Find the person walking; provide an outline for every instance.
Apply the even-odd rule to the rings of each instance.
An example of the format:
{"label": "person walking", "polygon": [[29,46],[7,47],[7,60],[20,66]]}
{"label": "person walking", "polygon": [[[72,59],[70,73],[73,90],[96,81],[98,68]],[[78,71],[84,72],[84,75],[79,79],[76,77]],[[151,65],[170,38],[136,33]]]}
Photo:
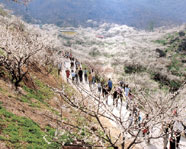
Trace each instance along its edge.
{"label": "person walking", "polygon": [[139,111],[138,112],[138,126],[141,127],[142,117]]}
{"label": "person walking", "polygon": [[92,90],[92,76],[91,72],[89,72],[89,76],[88,77],[90,90]]}
{"label": "person walking", "polygon": [[114,87],[113,100],[113,105],[117,104],[116,105],[117,108],[118,104],[118,93],[115,87]]}
{"label": "person walking", "polygon": [[122,87],[120,86],[117,88],[118,96],[120,99],[121,104],[122,106],[123,96],[122,91]]}
{"label": "person walking", "polygon": [[104,98],[106,98],[106,104],[108,104],[108,89],[107,85],[104,85],[102,89],[102,93]]}
{"label": "person walking", "polygon": [[71,58],[71,69],[74,69],[74,62]]}
{"label": "person walking", "polygon": [[66,58],[69,58],[70,56],[69,52],[66,52]]}
{"label": "person walking", "polygon": [[78,72],[79,78],[81,83],[83,80],[83,72],[81,68],[80,69]]}
{"label": "person walking", "polygon": [[70,49],[69,56],[71,60],[72,57],[72,53]]}
{"label": "person walking", "polygon": [[125,95],[127,98],[130,90],[130,88],[128,87],[128,83],[125,87]]}
{"label": "person walking", "polygon": [[164,148],[162,149],[167,149],[168,141],[169,133],[168,129],[169,131],[168,126],[166,123],[163,123],[162,127],[163,131],[164,134],[163,139]]}
{"label": "person walking", "polygon": [[95,77],[95,73],[93,69],[92,70],[92,83],[94,86],[95,83],[95,79],[96,81]]}
{"label": "person walking", "polygon": [[173,134],[170,138],[170,142],[169,140],[170,145],[169,149],[176,149],[176,140],[174,135]]}
{"label": "person walking", "polygon": [[106,87],[104,84],[102,87],[102,93],[103,99],[105,97]]}
{"label": "person walking", "polygon": [[80,65],[80,62],[76,59],[75,63],[76,67],[76,69],[78,69]]}
{"label": "person walking", "polygon": [[179,147],[180,140],[181,138],[181,134],[184,130],[184,128],[181,121],[178,120],[174,122],[173,127],[173,131],[175,132],[176,146],[178,149]]}
{"label": "person walking", "polygon": [[58,64],[58,76],[59,76],[62,69],[62,63],[60,61]]}
{"label": "person walking", "polygon": [[103,92],[103,88],[105,83],[103,78],[101,77],[100,81],[102,89],[102,93]]}
{"label": "person walking", "polygon": [[124,86],[124,81],[122,79],[119,83],[121,88],[125,87]]}
{"label": "person walking", "polygon": [[77,67],[75,73],[76,83],[78,83],[78,69]]}
{"label": "person walking", "polygon": [[68,68],[66,71],[66,75],[67,81],[68,83],[69,81],[70,72]]}
{"label": "person walking", "polygon": [[112,82],[110,78],[109,77],[108,84],[108,91],[110,92],[112,89]]}
{"label": "person walking", "polygon": [[84,76],[85,82],[87,82],[88,72],[86,68],[84,70]]}
{"label": "person walking", "polygon": [[98,89],[99,97],[100,97],[102,86],[101,87],[101,83],[102,82],[98,81]]}
{"label": "person walking", "polygon": [[176,148],[179,148],[179,145],[181,137],[181,132],[177,131],[176,133],[175,131],[176,141]]}
{"label": "person walking", "polygon": [[73,69],[71,72],[72,80],[73,84],[75,79],[76,74]]}

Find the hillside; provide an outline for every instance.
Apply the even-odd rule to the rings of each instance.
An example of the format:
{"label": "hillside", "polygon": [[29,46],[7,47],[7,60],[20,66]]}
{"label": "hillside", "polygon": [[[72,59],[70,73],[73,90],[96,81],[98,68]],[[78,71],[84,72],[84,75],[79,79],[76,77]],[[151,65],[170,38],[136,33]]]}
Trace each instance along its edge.
{"label": "hillside", "polygon": [[[29,74],[22,83],[19,92],[14,91],[9,83],[7,83],[8,79],[4,80],[1,75],[0,86],[0,115],[1,119],[0,124],[0,149],[13,148],[54,148],[54,149],[63,147],[61,145],[69,146],[77,144],[81,145],[81,141],[86,143],[90,143],[89,145],[94,142],[84,142],[86,130],[81,130],[81,126],[84,129],[86,123],[89,123],[90,126],[92,122],[88,120],[90,118],[82,113],[76,111],[72,108],[68,106],[65,101],[50,88],[48,86],[61,89],[61,83],[66,88],[66,92],[70,94],[75,92],[74,90],[70,89],[70,87],[58,77],[56,69],[53,69],[52,73],[48,74],[44,67],[40,68],[36,66],[31,66]],[[78,124],[78,129],[74,127]],[[60,135],[56,134],[60,132]]]}
{"label": "hillside", "polygon": [[[99,141],[95,141],[96,137],[86,139],[90,135],[85,126],[96,126],[96,124],[91,117],[69,106],[56,90],[63,90],[67,96],[71,98],[74,93],[77,97],[81,97],[79,92],[71,87],[62,77],[58,75],[57,68],[55,63],[56,57],[55,47],[50,42],[53,38],[48,36],[46,31],[38,29],[37,26],[34,26],[27,24],[16,17],[10,15],[1,8],[0,23],[0,30],[1,34],[0,41],[0,148],[2,149],[39,148],[44,148],[42,149],[51,148],[65,148],[69,146],[77,146],[92,145],[99,144]],[[95,132],[99,131],[100,134],[101,132],[98,127]],[[56,45],[57,42],[52,41]],[[41,53],[37,53],[39,50]],[[54,60],[52,56],[52,55],[54,55]]]}
{"label": "hillside", "polygon": [[139,30],[123,25],[111,24],[106,23],[101,25],[97,28],[74,28],[76,35],[61,35],[62,41],[64,48],[70,49],[80,58],[85,62],[92,66],[108,78],[110,77],[114,79],[115,83],[120,80],[124,80],[124,82],[129,83],[131,88],[149,90],[149,93],[158,94],[162,89],[169,92],[169,91],[173,92],[177,91],[182,83],[184,82],[186,73],[185,66],[185,25],[172,28],[158,28],[151,32],[147,31]]}
{"label": "hillside", "polygon": [[[60,27],[50,24],[41,25],[29,24],[0,7],[0,148],[4,149],[37,148],[48,149],[57,148],[72,149],[101,148],[116,149],[145,148],[163,147],[163,141],[165,134],[164,130],[169,124],[172,129],[168,130],[170,137],[177,137],[172,134],[177,133],[181,136],[180,147],[186,147],[183,130],[186,126],[185,114],[186,106],[185,102],[186,96],[186,56],[185,45],[186,37],[186,29],[184,25],[171,28],[151,28],[151,31],[140,30],[124,25],[120,25],[112,23],[103,23],[94,28],[86,27]],[[96,23],[89,19],[89,23]]]}

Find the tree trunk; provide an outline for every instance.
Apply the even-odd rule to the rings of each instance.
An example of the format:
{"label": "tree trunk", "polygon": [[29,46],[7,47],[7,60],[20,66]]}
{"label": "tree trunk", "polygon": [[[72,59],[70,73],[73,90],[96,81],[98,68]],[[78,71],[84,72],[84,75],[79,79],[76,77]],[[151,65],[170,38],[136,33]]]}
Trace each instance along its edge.
{"label": "tree trunk", "polygon": [[122,149],[126,148],[125,147],[125,137],[123,137],[123,141],[121,145]]}
{"label": "tree trunk", "polygon": [[20,81],[17,81],[14,83],[16,91],[18,90],[19,82]]}
{"label": "tree trunk", "polygon": [[18,79],[17,81],[17,78],[14,84],[15,84],[16,91],[17,90],[19,86],[21,81],[22,81],[22,79]]}

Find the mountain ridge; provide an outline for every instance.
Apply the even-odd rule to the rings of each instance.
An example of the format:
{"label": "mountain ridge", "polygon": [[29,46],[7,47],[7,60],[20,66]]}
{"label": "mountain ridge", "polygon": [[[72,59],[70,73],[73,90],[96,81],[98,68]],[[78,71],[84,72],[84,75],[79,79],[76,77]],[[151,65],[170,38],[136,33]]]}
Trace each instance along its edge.
{"label": "mountain ridge", "polygon": [[104,22],[121,24],[125,24],[129,26],[146,29],[150,26],[157,27],[169,25],[174,24],[181,24],[186,22],[186,12],[185,14],[186,6],[186,2],[180,0],[176,1],[171,0],[167,1],[168,0],[162,1],[158,0],[152,1],[147,0],[143,0],[135,1],[137,0],[128,1],[124,1],[118,0],[120,1],[112,0],[107,1],[105,0],[101,1],[95,0],[94,1],[90,0],[89,1],[81,0],[74,1],[70,0],[47,0],[43,3],[42,0],[34,0],[29,3],[25,8],[25,6],[6,1],[7,0],[0,0],[6,7],[11,9],[15,11],[15,14],[22,15],[24,19],[31,23],[35,21],[32,20],[40,20],[36,22],[44,24],[55,24],[59,26],[77,26],[81,25],[83,26],[87,26],[86,21],[90,19],[99,22]]}

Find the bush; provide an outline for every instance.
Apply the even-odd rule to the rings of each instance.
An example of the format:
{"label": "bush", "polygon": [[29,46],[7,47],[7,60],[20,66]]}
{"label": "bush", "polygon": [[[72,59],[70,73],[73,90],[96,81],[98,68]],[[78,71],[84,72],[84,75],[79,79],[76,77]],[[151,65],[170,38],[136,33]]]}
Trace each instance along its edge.
{"label": "bush", "polygon": [[160,87],[167,86],[171,89],[168,89],[172,92],[174,92],[178,90],[180,89],[178,88],[180,88],[182,83],[180,81],[172,80],[168,79],[167,76],[164,76],[159,73],[155,73],[152,75],[152,79],[159,83],[160,85]]}
{"label": "bush", "polygon": [[162,45],[166,45],[167,43],[167,41],[165,40],[157,40],[154,42]]}
{"label": "bush", "polygon": [[146,67],[145,69],[144,67],[140,65],[136,65],[132,64],[132,65],[125,66],[124,69],[125,73],[131,74],[132,73],[138,73],[146,71]]}
{"label": "bush", "polygon": [[95,48],[94,47],[91,51],[90,53],[89,51],[89,55],[93,57],[96,57],[100,55],[101,54],[100,51]]}

